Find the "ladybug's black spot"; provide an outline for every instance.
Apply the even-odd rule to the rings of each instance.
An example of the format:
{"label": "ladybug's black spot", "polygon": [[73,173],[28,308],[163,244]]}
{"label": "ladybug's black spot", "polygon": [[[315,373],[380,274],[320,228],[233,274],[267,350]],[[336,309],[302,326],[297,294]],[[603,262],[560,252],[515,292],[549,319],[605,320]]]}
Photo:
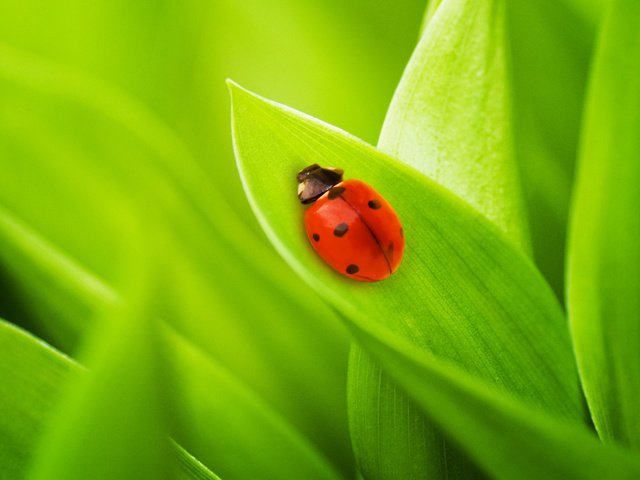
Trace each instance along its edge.
{"label": "ladybug's black spot", "polygon": [[319,234],[315,233],[312,236],[313,240],[317,242],[318,240],[319,242],[320,238]]}
{"label": "ladybug's black spot", "polygon": [[347,266],[346,271],[349,274],[353,274],[351,275],[358,273],[359,269],[359,267],[358,266],[354,264],[351,264]]}
{"label": "ladybug's black spot", "polygon": [[391,242],[387,248],[387,255],[388,259],[391,259],[393,257],[394,249],[394,244],[392,243]]}
{"label": "ladybug's black spot", "polygon": [[374,200],[370,200],[368,203],[368,207],[372,209],[380,209],[381,207],[381,205],[379,201],[375,199]]}
{"label": "ladybug's black spot", "polygon": [[345,223],[341,223],[335,227],[334,232],[333,232],[336,237],[340,237],[344,236],[347,232],[349,228],[347,224]]}
{"label": "ladybug's black spot", "polygon": [[332,200],[340,196],[346,189],[347,188],[337,186],[330,189],[328,195],[328,199]]}

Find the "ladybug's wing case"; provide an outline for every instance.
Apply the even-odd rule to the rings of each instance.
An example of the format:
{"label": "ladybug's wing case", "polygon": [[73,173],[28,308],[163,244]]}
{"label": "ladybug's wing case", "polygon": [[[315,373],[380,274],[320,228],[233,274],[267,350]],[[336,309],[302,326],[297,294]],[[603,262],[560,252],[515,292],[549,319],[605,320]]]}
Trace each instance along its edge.
{"label": "ladybug's wing case", "polygon": [[405,244],[402,226],[396,213],[390,204],[377,192],[370,185],[358,180],[349,180],[343,183],[345,190],[342,194],[343,198],[357,211],[374,236],[388,263],[391,274],[397,269],[402,260]]}
{"label": "ladybug's wing case", "polygon": [[349,180],[339,184],[316,201],[305,213],[305,225],[308,237],[317,253],[330,265],[339,272],[352,278],[363,281],[381,280],[389,276],[399,265],[404,247],[400,224],[391,206],[367,184],[356,180]]}

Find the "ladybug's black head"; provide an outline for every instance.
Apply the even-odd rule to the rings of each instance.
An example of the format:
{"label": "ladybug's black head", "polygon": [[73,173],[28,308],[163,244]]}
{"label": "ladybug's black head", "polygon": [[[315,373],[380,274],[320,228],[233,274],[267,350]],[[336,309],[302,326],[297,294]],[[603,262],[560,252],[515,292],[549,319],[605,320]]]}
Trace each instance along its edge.
{"label": "ladybug's black head", "polygon": [[307,167],[298,173],[296,177],[299,184],[298,189],[298,197],[302,204],[312,203],[318,198],[334,186],[342,181],[343,170],[334,168],[324,168],[314,164]]}

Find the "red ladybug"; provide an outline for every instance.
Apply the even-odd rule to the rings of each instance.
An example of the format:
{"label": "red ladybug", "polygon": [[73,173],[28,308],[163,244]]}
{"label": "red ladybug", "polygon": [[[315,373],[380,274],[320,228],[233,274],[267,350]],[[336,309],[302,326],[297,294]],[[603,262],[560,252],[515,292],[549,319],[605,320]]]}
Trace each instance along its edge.
{"label": "red ladybug", "polygon": [[302,204],[313,204],[306,210],[304,220],[306,232],[312,246],[325,262],[341,274],[359,281],[378,281],[386,278],[396,271],[402,259],[404,248],[403,230],[397,215],[389,203],[369,185],[359,180],[350,180],[342,181],[343,169],[324,168],[314,164],[297,173],[298,197]]}

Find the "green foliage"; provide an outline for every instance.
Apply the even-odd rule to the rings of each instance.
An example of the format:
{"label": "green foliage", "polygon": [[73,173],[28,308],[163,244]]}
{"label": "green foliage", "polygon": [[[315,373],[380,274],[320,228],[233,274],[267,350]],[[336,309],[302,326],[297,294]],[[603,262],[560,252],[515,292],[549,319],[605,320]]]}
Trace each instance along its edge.
{"label": "green foliage", "polygon": [[[77,404],[87,394],[109,385],[86,377],[86,371],[73,360],[26,333],[5,322],[0,320],[0,366],[3,381],[0,385],[0,403],[3,414],[0,418],[0,428],[3,440],[3,447],[0,451],[0,459],[3,467],[0,478],[7,479],[23,478],[34,452],[34,447],[70,384],[74,389],[73,402]],[[166,457],[146,457],[153,461],[153,465],[145,465],[143,461],[146,455],[154,453],[154,447],[161,438],[146,437],[151,443],[112,443],[112,437],[96,434],[95,427],[112,428],[109,422],[118,420],[116,399],[126,398],[128,402],[140,400],[130,394],[136,391],[129,389],[120,391],[118,396],[113,395],[114,391],[109,391],[95,403],[91,402],[86,405],[87,409],[68,410],[67,415],[82,415],[94,410],[96,417],[84,419],[89,423],[59,422],[66,432],[49,431],[55,436],[64,436],[58,441],[49,441],[46,447],[50,449],[65,448],[80,441],[103,442],[95,450],[77,449],[75,453],[87,452],[102,453],[97,464],[80,465],[88,458],[48,455],[48,466],[38,465],[41,470],[40,478],[60,478],[61,470],[66,468],[64,478],[84,477],[91,472],[92,478],[113,478],[114,472],[123,470],[128,474],[141,476],[146,473],[143,468],[157,469],[159,465],[167,461]],[[180,446],[173,443],[175,478],[200,480],[217,478]],[[119,425],[121,433],[126,432],[147,435],[139,418],[135,416],[128,418],[136,429],[130,430]],[[158,424],[154,422],[146,426],[156,429]],[[104,364],[107,369],[115,371],[110,364]]]}
{"label": "green foliage", "polygon": [[[377,147],[444,185],[484,214],[504,231],[514,244],[525,251],[529,250],[528,226],[524,211],[513,148],[509,101],[509,78],[506,70],[505,15],[503,2],[446,2],[433,12],[391,103]],[[451,445],[419,414],[371,360],[358,350],[350,363],[350,378],[352,386],[350,421],[355,451],[363,450],[358,459],[362,469],[372,478],[385,476],[382,472],[388,469],[399,477],[470,477],[470,468]],[[376,468],[367,468],[368,463],[378,464]],[[401,474],[402,466],[410,469]],[[391,450],[400,457],[390,456]]]}
{"label": "green foliage", "polygon": [[[0,316],[0,397],[0,479],[125,478],[235,479],[417,479],[421,478],[628,479],[640,477],[638,398],[640,261],[638,210],[640,99],[640,8],[634,0],[470,0],[392,1],[232,0],[51,2],[30,0],[3,4],[0,29]],[[295,197],[295,172],[313,162],[345,168],[346,177],[366,180],[392,203],[403,222],[407,245],[401,269],[382,283],[356,283],[331,271],[309,247],[302,226],[303,208]],[[324,120],[327,124],[230,83],[232,120],[230,125],[226,77]]]}

